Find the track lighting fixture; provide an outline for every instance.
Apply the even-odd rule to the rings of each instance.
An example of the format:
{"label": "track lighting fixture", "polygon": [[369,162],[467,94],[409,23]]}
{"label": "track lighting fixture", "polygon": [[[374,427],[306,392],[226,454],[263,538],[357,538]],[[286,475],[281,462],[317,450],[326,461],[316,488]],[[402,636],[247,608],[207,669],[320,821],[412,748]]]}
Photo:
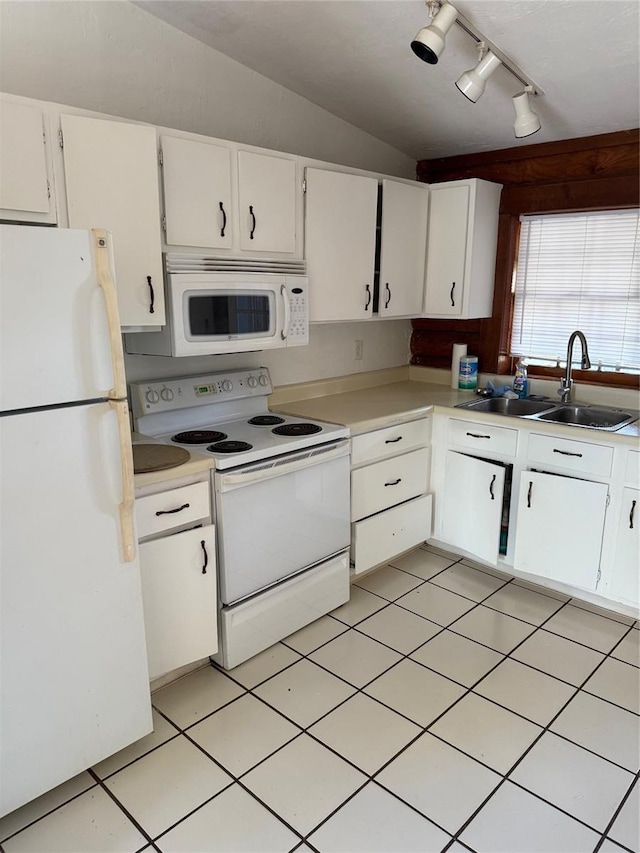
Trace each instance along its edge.
{"label": "track lighting fixture", "polygon": [[421,29],[411,43],[411,48],[418,57],[429,64],[437,64],[440,55],[444,49],[446,34],[457,19],[457,10],[448,3],[443,3],[430,25]]}
{"label": "track lighting fixture", "polygon": [[507,56],[492,43],[463,15],[449,2],[442,3],[438,0],[425,0],[432,23],[419,31],[411,44],[412,51],[421,59],[429,64],[437,64],[439,58],[444,49],[446,35],[455,23],[475,41],[479,52],[479,61],[476,67],[463,73],[456,82],[457,88],[472,102],[476,103],[485,90],[487,80],[494,72],[501,65],[524,86],[524,90],[512,98],[517,118],[514,123],[514,131],[517,138],[529,136],[539,130],[541,126],[539,118],[532,110],[529,101],[529,95],[543,95],[543,91]]}
{"label": "track lighting fixture", "polygon": [[490,51],[485,51],[484,43],[480,43],[480,49],[481,57],[476,67],[465,72],[461,76],[455,83],[460,92],[464,95],[471,101],[475,103],[483,93],[485,89],[487,79],[502,63],[500,59]]}
{"label": "track lighting fixture", "polygon": [[516,138],[521,138],[529,136],[540,130],[541,124],[538,116],[531,108],[529,101],[529,96],[532,91],[532,87],[527,86],[524,91],[516,95],[512,98],[516,116],[514,126],[514,130]]}

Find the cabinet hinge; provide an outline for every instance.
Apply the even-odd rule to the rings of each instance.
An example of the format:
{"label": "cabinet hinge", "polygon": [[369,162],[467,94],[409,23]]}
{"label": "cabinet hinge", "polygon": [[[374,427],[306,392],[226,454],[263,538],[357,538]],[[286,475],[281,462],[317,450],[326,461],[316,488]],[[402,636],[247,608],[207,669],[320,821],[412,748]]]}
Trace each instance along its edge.
{"label": "cabinet hinge", "polygon": [[51,190],[50,183],[47,179],[47,193],[48,199],[51,199]]}
{"label": "cabinet hinge", "polygon": [[63,133],[62,129],[61,127],[58,131],[58,135],[59,143],[60,148],[64,148]]}
{"label": "cabinet hinge", "polygon": [[596,581],[596,590],[598,586],[601,579],[601,571],[600,566],[598,569]]}
{"label": "cabinet hinge", "polygon": [[158,161],[161,166],[163,165],[163,153],[162,148],[159,148],[158,151]]}
{"label": "cabinet hinge", "polygon": [[610,504],[610,495],[611,494],[607,493],[606,500],[606,506],[608,507]]}
{"label": "cabinet hinge", "polygon": [[305,177],[302,182],[302,190],[303,194],[305,194],[307,190],[307,182]]}
{"label": "cabinet hinge", "polygon": [[167,229],[166,224],[166,215],[164,214],[162,214],[161,221],[161,226],[163,231],[166,232]]}

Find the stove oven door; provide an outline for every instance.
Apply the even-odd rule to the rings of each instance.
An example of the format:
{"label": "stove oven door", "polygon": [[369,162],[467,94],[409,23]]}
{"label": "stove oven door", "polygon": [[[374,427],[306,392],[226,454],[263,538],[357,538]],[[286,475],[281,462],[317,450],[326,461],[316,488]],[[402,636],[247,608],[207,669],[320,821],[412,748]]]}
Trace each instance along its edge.
{"label": "stove oven door", "polygon": [[216,517],[219,552],[220,597],[223,605],[229,605],[267,588],[347,548],[350,542],[350,499],[349,440],[344,440],[227,471],[214,472]]}

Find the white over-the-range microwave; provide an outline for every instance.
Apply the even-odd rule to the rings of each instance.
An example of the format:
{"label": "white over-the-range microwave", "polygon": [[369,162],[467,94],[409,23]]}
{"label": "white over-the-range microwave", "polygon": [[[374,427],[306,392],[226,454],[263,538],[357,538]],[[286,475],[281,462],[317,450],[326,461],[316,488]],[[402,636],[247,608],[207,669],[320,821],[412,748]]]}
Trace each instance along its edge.
{"label": "white over-the-range microwave", "polygon": [[125,336],[127,353],[178,357],[255,351],[308,344],[308,282],[306,276],[294,274],[232,271],[228,272],[168,273],[166,277],[167,323],[160,331],[129,334]]}

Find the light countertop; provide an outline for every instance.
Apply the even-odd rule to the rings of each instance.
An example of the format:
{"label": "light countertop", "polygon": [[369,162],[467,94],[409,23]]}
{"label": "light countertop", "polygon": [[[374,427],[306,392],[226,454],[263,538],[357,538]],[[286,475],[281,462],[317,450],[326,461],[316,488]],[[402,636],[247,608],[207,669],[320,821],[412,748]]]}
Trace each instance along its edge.
{"label": "light countertop", "polygon": [[[146,486],[167,482],[168,487],[171,488],[171,480],[205,472],[213,468],[215,463],[212,458],[196,451],[189,450],[190,456],[189,460],[172,468],[164,469],[156,471],[136,474],[134,476],[134,485],[136,489]],[[159,443],[148,437],[134,432],[132,436],[132,444],[148,444]]]}

